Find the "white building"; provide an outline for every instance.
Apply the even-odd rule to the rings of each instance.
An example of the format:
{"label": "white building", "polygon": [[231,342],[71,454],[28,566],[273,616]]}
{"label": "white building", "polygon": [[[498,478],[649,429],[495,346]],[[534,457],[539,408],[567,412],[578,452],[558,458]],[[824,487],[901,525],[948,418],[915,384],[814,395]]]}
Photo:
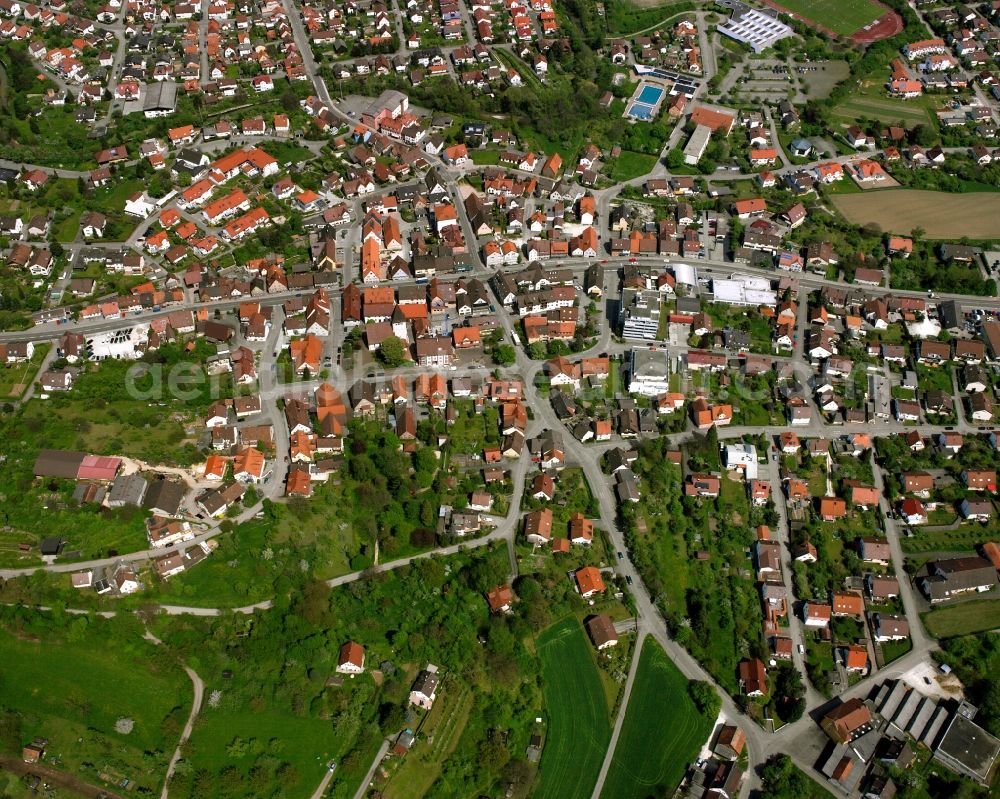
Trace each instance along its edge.
{"label": "white building", "polygon": [[629,384],[628,389],[630,393],[648,397],[654,397],[670,391],[669,382],[670,371],[666,351],[652,351],[645,349],[634,349],[630,352],[628,371]]}
{"label": "white building", "polygon": [[776,292],[771,289],[770,281],[766,278],[745,276],[735,276],[730,279],[712,279],[713,301],[737,306],[756,307],[763,305],[773,307],[777,301]]}
{"label": "white building", "polygon": [[712,129],[703,125],[697,125],[683,150],[685,163],[691,165],[696,165],[702,157],[711,139],[712,133]]}
{"label": "white building", "polygon": [[735,11],[731,19],[717,27],[718,32],[736,41],[747,44],[753,49],[755,53],[759,53],[775,44],[778,40],[795,35],[792,28],[777,19],[776,11],[762,10],[744,7],[745,10]]}
{"label": "white building", "polygon": [[724,462],[727,469],[737,469],[743,472],[745,479],[749,480],[758,478],[758,456],[754,445],[741,442],[733,444],[728,444],[723,447]]}
{"label": "white building", "polygon": [[661,297],[658,291],[652,290],[645,290],[625,289],[622,294],[621,317],[624,338],[653,340],[657,338],[659,329]]}

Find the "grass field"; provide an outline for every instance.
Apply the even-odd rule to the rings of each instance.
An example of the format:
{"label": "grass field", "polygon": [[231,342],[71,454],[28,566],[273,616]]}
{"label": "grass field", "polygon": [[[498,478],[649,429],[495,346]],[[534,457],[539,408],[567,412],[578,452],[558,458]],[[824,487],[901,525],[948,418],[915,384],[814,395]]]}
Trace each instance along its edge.
{"label": "grass field", "polygon": [[909,639],[905,639],[898,641],[887,641],[881,645],[884,661],[886,665],[896,660],[911,651],[912,645]]}
{"label": "grass field", "polygon": [[898,124],[911,129],[919,124],[931,124],[933,120],[932,110],[937,106],[938,101],[931,95],[909,100],[887,96],[883,80],[864,80],[843,100],[832,109],[832,115],[845,125],[866,119],[874,119],[886,124]]}
{"label": "grass field", "polygon": [[1000,193],[979,193],[957,194],[920,190],[900,189],[834,196],[831,201],[847,219],[855,224],[877,223],[884,231],[905,234],[917,227],[923,228],[927,239],[958,239],[964,237],[975,239],[989,239],[1000,238],[1000,228],[995,224],[1000,215]]}
{"label": "grass field", "polygon": [[839,35],[846,36],[853,34],[882,15],[885,11],[872,0],[837,0],[833,3],[822,0],[779,0],[779,5],[785,9],[825,27]]}
{"label": "grass field", "polygon": [[616,182],[626,181],[647,174],[656,164],[657,156],[623,150],[614,163],[609,175],[610,179]]}
{"label": "grass field", "polygon": [[922,615],[922,619],[929,633],[937,638],[946,638],[996,629],[1000,626],[1000,601],[996,598],[994,589],[992,599],[967,601],[944,608],[935,609]]}
{"label": "grass field", "polygon": [[984,530],[979,524],[967,524],[959,526],[956,530],[946,530],[934,531],[923,528],[916,528],[914,537],[902,537],[900,540],[904,553],[932,552],[941,551],[972,552],[984,539]]}
{"label": "grass field", "polygon": [[[79,620],[84,628],[73,636],[76,640],[63,642],[56,636],[47,636],[44,644],[0,630],[0,705],[21,713],[21,731],[25,742],[38,735],[49,739],[48,754],[59,758],[61,768],[80,773],[83,780],[98,782],[98,771],[127,778],[135,784],[158,793],[168,752],[172,752],[180,726],[191,707],[191,686],[183,672],[156,654],[154,645],[138,639],[125,645],[107,640],[103,633],[88,630],[84,619]],[[126,717],[135,721],[132,731],[126,736],[115,731],[116,720]],[[173,715],[177,732],[166,732],[165,720]]]}
{"label": "grass field", "polygon": [[18,399],[30,385],[34,378],[51,345],[47,343],[35,345],[33,357],[26,363],[0,367],[0,400]]}
{"label": "grass field", "polygon": [[604,692],[582,628],[575,617],[570,617],[548,628],[538,639],[537,647],[541,662],[543,693],[548,719],[548,728],[541,761],[538,787],[533,796],[537,799],[589,799],[603,761],[610,738],[611,727]]}
{"label": "grass field", "polygon": [[648,796],[670,795],[679,783],[689,762],[693,759],[710,734],[715,720],[700,715],[687,693],[687,681],[658,644],[648,637],[643,647],[633,689],[614,757],[601,795],[602,799],[643,799]]}
{"label": "grass field", "polygon": [[884,98],[852,97],[837,105],[833,110],[833,115],[846,121],[853,122],[863,119],[884,119],[902,123],[904,127],[909,128],[930,122],[926,109],[921,106],[904,101]]}
{"label": "grass field", "polygon": [[[253,750],[258,746],[273,749],[272,754],[292,764],[301,776],[301,780],[285,794],[290,797],[308,797],[319,782],[326,768],[326,763],[338,754],[342,744],[336,728],[328,721],[313,717],[297,717],[290,712],[284,713],[273,710],[262,711],[213,709],[204,705],[190,740],[185,750],[185,757],[194,766],[213,770],[218,768],[220,763],[231,763],[242,773],[246,773],[261,754]],[[229,753],[230,744],[237,738],[254,743],[248,746],[245,754],[238,756]]]}
{"label": "grass field", "polygon": [[495,149],[487,149],[483,150],[477,149],[472,149],[469,153],[470,158],[475,165],[483,165],[494,166],[499,164],[499,159],[500,151]]}

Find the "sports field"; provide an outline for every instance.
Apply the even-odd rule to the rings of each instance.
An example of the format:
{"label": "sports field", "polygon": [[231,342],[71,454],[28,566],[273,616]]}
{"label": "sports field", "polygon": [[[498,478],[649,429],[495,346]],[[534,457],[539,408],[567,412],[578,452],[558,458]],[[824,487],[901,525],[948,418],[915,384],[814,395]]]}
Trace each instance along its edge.
{"label": "sports field", "polygon": [[884,231],[905,234],[918,227],[924,228],[926,239],[958,239],[964,237],[975,239],[1000,239],[1000,229],[995,221],[1000,217],[1000,193],[987,192],[954,194],[942,192],[907,189],[890,190],[831,196],[831,201],[848,220],[857,224],[877,223]]}
{"label": "sports field", "polygon": [[589,799],[602,765],[610,738],[611,728],[605,696],[598,673],[581,625],[575,617],[570,617],[548,628],[538,639],[537,648],[541,662],[541,671],[548,724],[541,761],[538,787],[533,796],[537,799]]}
{"label": "sports field", "polygon": [[930,118],[925,107],[912,101],[891,98],[860,96],[855,95],[850,97],[836,106],[832,112],[834,116],[846,122],[852,123],[864,119],[878,119],[888,123],[900,123],[908,129],[924,124],[930,123]]}
{"label": "sports field", "polygon": [[880,17],[886,11],[873,0],[776,0],[777,5],[836,34],[843,36],[851,35]]}
{"label": "sports field", "polygon": [[975,633],[1000,628],[1000,600],[995,598],[987,600],[962,602],[949,607],[939,608],[923,615],[923,620],[929,633],[938,638],[944,638]]}
{"label": "sports field", "polygon": [[688,682],[654,639],[646,638],[624,722],[600,799],[644,799],[648,796],[670,796],[680,782],[688,765],[695,757],[711,732],[715,720],[706,718],[699,713],[687,692]]}

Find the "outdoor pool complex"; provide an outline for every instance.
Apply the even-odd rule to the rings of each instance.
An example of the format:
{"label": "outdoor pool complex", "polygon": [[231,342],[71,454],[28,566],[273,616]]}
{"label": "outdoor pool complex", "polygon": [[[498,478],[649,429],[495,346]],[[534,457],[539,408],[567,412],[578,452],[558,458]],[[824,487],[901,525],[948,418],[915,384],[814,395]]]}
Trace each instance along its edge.
{"label": "outdoor pool complex", "polygon": [[658,86],[648,85],[643,86],[639,95],[636,99],[637,103],[653,106],[659,101],[663,94],[663,89]]}
{"label": "outdoor pool complex", "polygon": [[643,83],[637,89],[625,114],[626,117],[641,121],[648,121],[652,120],[665,93],[664,88],[650,83]]}

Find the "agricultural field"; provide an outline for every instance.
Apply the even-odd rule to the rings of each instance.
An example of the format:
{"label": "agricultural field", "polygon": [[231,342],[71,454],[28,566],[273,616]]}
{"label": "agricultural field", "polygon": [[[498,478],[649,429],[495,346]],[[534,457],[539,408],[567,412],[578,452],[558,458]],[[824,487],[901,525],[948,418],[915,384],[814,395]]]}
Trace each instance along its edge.
{"label": "agricultural field", "polygon": [[669,795],[679,783],[689,762],[694,758],[710,734],[715,721],[700,714],[687,692],[687,681],[655,640],[647,638],[643,647],[625,719],[608,775],[601,795],[602,799],[640,799],[652,795]]}
{"label": "agricultural field", "polygon": [[866,80],[859,87],[832,109],[832,115],[846,125],[866,119],[880,120],[886,123],[899,124],[907,128],[912,128],[920,124],[931,124],[932,120],[929,108],[935,101],[930,97],[923,97],[911,100],[891,97],[887,95],[882,81]]}
{"label": "agricultural field", "polygon": [[849,36],[880,17],[885,11],[873,0],[837,0],[833,3],[822,0],[780,0],[777,6],[842,36]]}
{"label": "agricultural field", "polygon": [[1000,626],[1000,601],[995,598],[990,599],[966,601],[943,608],[938,608],[922,615],[922,619],[929,633],[937,638],[947,638],[991,630]]}
{"label": "agricultural field", "polygon": [[[0,628],[0,649],[4,654],[0,668],[0,712],[14,714],[23,742],[39,736],[49,739],[47,761],[93,784],[114,784],[126,779],[143,794],[159,793],[169,753],[173,750],[192,701],[190,684],[180,666],[156,652],[156,646],[141,639],[141,628],[127,629],[119,622],[82,618],[61,622],[38,615],[16,634]],[[25,626],[24,619],[10,624]]]}
{"label": "agricultural field", "polygon": [[952,194],[932,191],[901,189],[890,192],[880,191],[835,196],[831,198],[834,205],[850,222],[861,225],[873,222],[879,225],[884,231],[905,234],[918,227],[923,228],[927,239],[990,239],[1000,236],[996,221],[1000,214],[1000,194],[985,192],[980,193]]}
{"label": "agricultural field", "polygon": [[581,625],[574,616],[552,625],[538,638],[537,648],[540,658],[544,697],[548,718],[548,730],[541,761],[539,783],[534,795],[539,799],[588,799],[595,783],[610,740],[611,727],[605,694]]}
{"label": "agricultural field", "polygon": [[911,128],[930,122],[926,110],[919,105],[909,104],[905,101],[886,98],[851,97],[833,108],[833,116],[850,125],[864,119],[885,119],[902,123],[902,127]]}

